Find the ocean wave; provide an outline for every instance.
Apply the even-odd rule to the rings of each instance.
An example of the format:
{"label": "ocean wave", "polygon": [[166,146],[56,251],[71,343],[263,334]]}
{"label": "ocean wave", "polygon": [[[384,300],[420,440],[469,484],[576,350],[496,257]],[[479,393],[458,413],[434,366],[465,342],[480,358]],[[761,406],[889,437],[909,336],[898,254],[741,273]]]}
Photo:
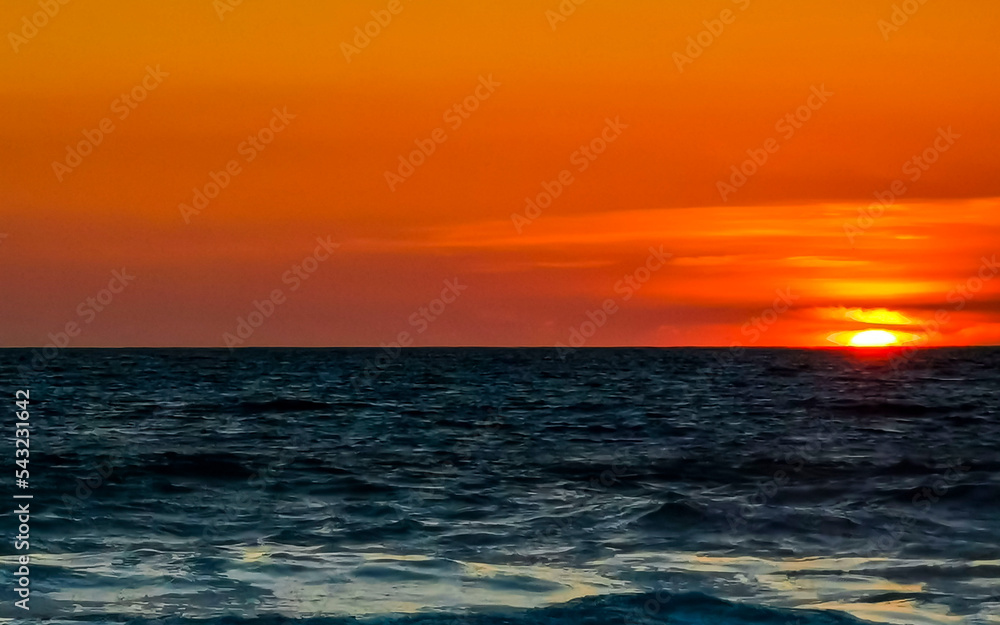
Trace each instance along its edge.
{"label": "ocean wave", "polygon": [[83,617],[75,621],[60,621],[68,625],[72,623],[145,625],[461,625],[641,625],[659,623],[679,625],[859,625],[867,622],[839,612],[814,610],[780,609],[731,602],[701,594],[672,595],[665,593],[646,593],[582,598],[562,605],[525,610],[481,610],[464,613],[431,613],[367,617],[314,617],[298,618],[276,615],[252,617],[219,617],[204,619],[173,617],[155,619],[108,616]]}

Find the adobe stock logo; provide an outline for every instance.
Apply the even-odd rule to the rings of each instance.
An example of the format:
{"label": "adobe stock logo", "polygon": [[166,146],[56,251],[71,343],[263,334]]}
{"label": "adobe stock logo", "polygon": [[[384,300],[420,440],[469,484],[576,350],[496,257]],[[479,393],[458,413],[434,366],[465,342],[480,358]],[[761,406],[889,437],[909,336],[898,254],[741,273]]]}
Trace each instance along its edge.
{"label": "adobe stock logo", "polygon": [[[570,169],[564,169],[551,181],[541,183],[542,191],[536,194],[534,198],[525,197],[526,205],[522,213],[512,213],[511,218],[517,233],[521,234],[524,228],[542,216],[544,209],[548,209],[555,199],[559,198],[566,188],[575,183],[576,179]],[[616,116],[614,120],[607,118],[601,132],[587,143],[582,145],[569,156],[570,164],[576,167],[577,172],[583,173],[617,140],[628,126],[620,121],[620,117]]]}
{"label": "adobe stock logo", "polygon": [[378,37],[392,22],[395,16],[400,14],[405,9],[400,0],[390,0],[385,9],[369,11],[373,19],[365,23],[363,27],[359,26],[354,28],[355,35],[352,41],[353,45],[345,41],[341,41],[341,49],[347,62],[351,62],[351,57],[358,54],[370,45],[374,38]]}
{"label": "adobe stock logo", "polygon": [[[721,11],[716,20],[705,20],[701,23],[707,28],[694,35],[687,38],[688,45],[684,48],[685,55],[675,51],[672,57],[679,72],[683,73],[685,65],[692,64],[696,58],[700,58],[706,49],[714,44],[717,39],[722,35],[726,27],[734,23],[738,16],[733,10],[727,8]],[[752,0],[732,0],[733,3],[739,5],[741,11],[746,11]]]}
{"label": "adobe stock logo", "polygon": [[113,270],[105,286],[92,295],[79,302],[75,310],[80,321],[71,320],[55,332],[48,335],[50,342],[40,349],[33,350],[29,366],[22,365],[17,368],[25,383],[30,382],[34,374],[42,370],[61,353],[62,349],[69,347],[73,339],[80,337],[85,327],[91,324],[136,280],[136,276],[128,273],[126,268],[119,270]]}
{"label": "adobe stock logo", "polygon": [[[251,304],[251,309],[247,314],[237,317],[234,332],[225,332],[222,336],[223,343],[230,351],[245,344],[264,323],[274,315],[279,307],[288,301],[286,293],[282,288],[273,288],[263,300],[254,300]],[[315,274],[323,263],[329,260],[335,250],[340,247],[340,243],[334,243],[331,236],[316,238],[316,246],[311,255],[307,256],[280,275],[282,283],[289,286],[289,292],[296,292]]]}
{"label": "adobe stock logo", "polygon": [[[385,370],[393,364],[402,354],[402,348],[414,345],[414,335],[409,331],[401,331],[396,335],[395,340],[387,344],[383,342],[380,346],[381,352],[372,360],[366,360],[363,365],[361,374],[352,376],[351,383],[357,392],[363,392],[365,385],[373,385]],[[440,319],[449,308],[454,305],[468,286],[461,283],[460,278],[445,280],[439,296],[433,299],[425,305],[421,306],[408,317],[409,325],[415,329],[416,334],[422,334],[430,328],[431,324]]]}
{"label": "adobe stock logo", "polygon": [[220,21],[224,21],[226,14],[235,11],[236,7],[240,6],[243,2],[243,0],[213,0],[212,5]]}
{"label": "adobe stock logo", "polygon": [[576,12],[577,7],[584,4],[587,0],[562,0],[556,10],[549,9],[545,12],[545,16],[550,26],[552,31],[556,31],[558,23],[566,22],[570,16]]}
{"label": "adobe stock logo", "polygon": [[[862,235],[875,225],[876,220],[882,217],[887,209],[895,205],[897,199],[902,198],[910,189],[903,180],[897,179],[891,182],[885,190],[875,192],[874,196],[877,201],[858,209],[858,216],[853,223],[847,221],[843,226],[845,234],[853,249],[856,244],[856,237]],[[902,171],[911,183],[915,183],[940,159],[942,154],[948,151],[961,136],[953,131],[950,125],[947,129],[940,127],[933,143],[919,154],[915,155],[902,166]]]}
{"label": "adobe stock logo", "polygon": [[[427,138],[413,140],[416,148],[407,154],[399,154],[396,171],[385,170],[383,176],[390,190],[395,192],[398,185],[410,179],[416,172],[416,168],[421,167],[437,150],[438,146],[445,143],[449,137],[447,132],[442,126],[432,130]],[[487,77],[480,75],[478,84],[470,95],[446,110],[442,116],[443,120],[453,131],[457,131],[496,91],[502,84],[494,80],[492,73]]]}
{"label": "adobe stock logo", "polygon": [[[559,359],[563,360],[575,349],[582,347],[622,309],[619,303],[615,298],[606,298],[599,307],[585,312],[586,320],[569,328],[567,344],[558,341],[555,345]],[[664,245],[658,247],[649,247],[649,254],[644,262],[615,283],[614,292],[620,296],[621,303],[628,302],[651,280],[654,274],[664,268],[674,255],[663,250]]]}
{"label": "adobe stock logo", "polygon": [[[732,165],[730,179],[717,181],[717,189],[723,202],[727,202],[729,196],[741,188],[769,161],[771,156],[777,153],[781,147],[781,143],[773,137],[764,141],[762,147],[745,150],[748,158],[739,165]],[[826,90],[824,84],[818,87],[813,85],[811,95],[807,98],[806,103],[776,121],[775,128],[786,142],[792,139],[796,134],[813,116],[814,112],[820,110],[834,94]]]}
{"label": "adobe stock logo", "polygon": [[890,33],[898,32],[902,26],[906,24],[912,16],[916,14],[919,10],[928,0],[905,0],[900,4],[893,4],[893,10],[888,21],[884,20],[879,20],[877,25],[882,35],[884,41],[888,41],[890,37]]}
{"label": "adobe stock logo", "polygon": [[22,17],[20,35],[12,31],[8,33],[8,39],[15,53],[19,53],[19,48],[38,35],[40,30],[49,24],[50,20],[56,16],[61,10],[60,5],[66,6],[70,0],[39,0],[38,5],[43,9],[32,14],[30,18],[26,15]]}
{"label": "adobe stock logo", "polygon": [[[230,183],[244,171],[239,161],[231,158],[219,171],[209,170],[208,179],[201,187],[193,187],[191,203],[181,202],[177,207],[186,225],[192,223],[192,218],[200,214],[228,187]],[[289,113],[286,106],[280,110],[276,107],[272,109],[272,115],[268,123],[257,130],[237,146],[237,152],[248,164],[254,161],[297,116],[297,114]]]}
{"label": "adobe stock logo", "polygon": [[[51,165],[58,182],[63,182],[67,174],[71,173],[83,163],[84,158],[93,153],[106,137],[115,131],[117,127],[111,117],[105,117],[98,122],[97,127],[89,130],[85,128],[81,131],[84,139],[65,147],[67,157],[62,161],[53,161]],[[162,71],[158,63],[155,68],[147,65],[145,74],[140,81],[128,91],[123,93],[110,104],[110,111],[116,115],[120,121],[125,121],[139,105],[148,98],[149,94],[160,86],[169,73]]]}

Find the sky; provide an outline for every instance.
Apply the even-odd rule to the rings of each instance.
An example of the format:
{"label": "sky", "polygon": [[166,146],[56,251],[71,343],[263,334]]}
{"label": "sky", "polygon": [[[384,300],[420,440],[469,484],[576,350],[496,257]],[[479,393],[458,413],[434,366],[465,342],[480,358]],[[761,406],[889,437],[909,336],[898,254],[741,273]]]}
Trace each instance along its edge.
{"label": "sky", "polygon": [[0,16],[0,346],[375,346],[382,345],[615,346],[826,346],[850,343],[859,332],[879,330],[924,345],[1000,344],[1000,161],[999,4],[991,0],[846,0],[831,4],[788,0],[624,0],[341,1],[177,0],[169,2],[7,0]]}

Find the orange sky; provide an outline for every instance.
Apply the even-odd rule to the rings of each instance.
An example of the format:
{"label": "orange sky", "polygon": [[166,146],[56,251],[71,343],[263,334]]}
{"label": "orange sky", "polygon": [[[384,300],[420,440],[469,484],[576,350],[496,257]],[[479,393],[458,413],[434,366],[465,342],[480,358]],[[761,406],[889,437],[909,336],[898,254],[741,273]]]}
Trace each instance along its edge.
{"label": "orange sky", "polygon": [[[338,3],[184,0],[161,3],[69,0],[47,17],[37,1],[8,0],[0,15],[0,293],[0,346],[43,345],[75,323],[71,346],[219,346],[236,336],[242,345],[380,345],[407,333],[413,345],[556,345],[587,329],[586,345],[829,345],[830,334],[879,326],[927,337],[930,344],[1000,344],[1000,285],[993,259],[1000,251],[999,119],[1000,5],[991,0],[802,2],[798,0],[585,1],[562,21],[551,18],[560,1],[344,0]],[[274,294],[277,302],[263,323],[240,336],[240,322]],[[356,33],[374,17],[390,20],[362,49]],[[214,178],[229,183],[205,206],[195,199]],[[410,171],[399,163],[420,145],[432,153]],[[560,193],[539,212],[525,205],[547,189]],[[868,311],[885,308],[909,322],[893,327]],[[66,149],[102,136],[78,161]],[[105,292],[116,269],[136,280]],[[585,324],[607,305],[604,322],[591,334]],[[317,237],[329,237],[337,249],[317,248]],[[946,321],[928,334],[926,324],[937,316]],[[892,203],[868,208],[879,192]],[[141,103],[122,100],[135,87]]]}

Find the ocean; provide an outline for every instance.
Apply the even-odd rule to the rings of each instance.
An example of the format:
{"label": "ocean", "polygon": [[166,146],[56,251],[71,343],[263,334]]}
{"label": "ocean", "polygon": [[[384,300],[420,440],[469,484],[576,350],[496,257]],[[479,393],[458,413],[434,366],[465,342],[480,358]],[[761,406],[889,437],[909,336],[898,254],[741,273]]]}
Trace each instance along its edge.
{"label": "ocean", "polygon": [[[1000,348],[938,349],[908,353],[849,350],[578,349],[566,355],[553,349],[439,349],[388,351],[373,349],[123,350],[0,351],[0,376],[6,388],[8,437],[0,567],[0,621],[64,623],[256,623],[681,624],[1000,623]],[[29,389],[30,477],[24,487],[15,482],[15,390]],[[30,500],[30,547],[16,549],[17,505]],[[16,605],[21,577],[28,577],[30,612]],[[30,557],[28,576],[16,574],[23,555]]]}

